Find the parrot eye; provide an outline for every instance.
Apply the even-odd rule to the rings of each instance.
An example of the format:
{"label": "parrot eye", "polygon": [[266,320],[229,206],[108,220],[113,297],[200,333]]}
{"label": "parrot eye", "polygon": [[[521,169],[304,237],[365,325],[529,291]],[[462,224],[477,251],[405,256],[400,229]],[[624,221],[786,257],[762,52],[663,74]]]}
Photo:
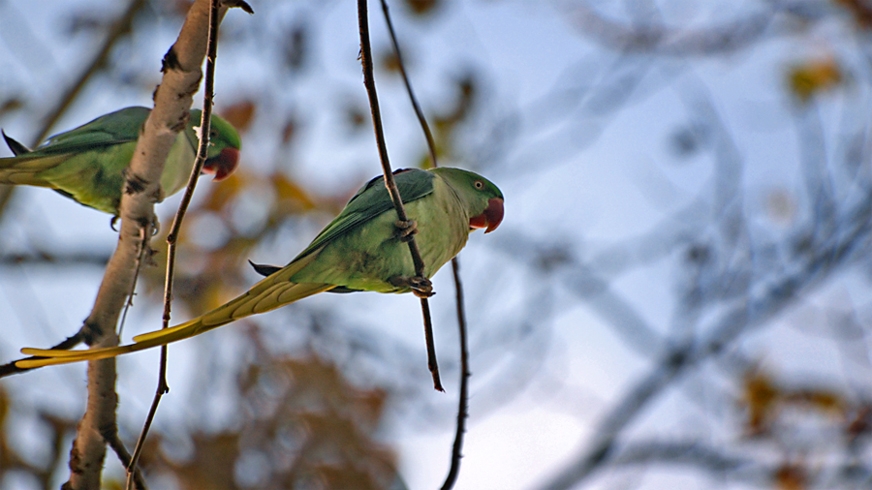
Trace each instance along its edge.
{"label": "parrot eye", "polygon": [[474,187],[479,190],[483,189],[484,187],[483,181],[477,180],[475,181],[474,182]]}

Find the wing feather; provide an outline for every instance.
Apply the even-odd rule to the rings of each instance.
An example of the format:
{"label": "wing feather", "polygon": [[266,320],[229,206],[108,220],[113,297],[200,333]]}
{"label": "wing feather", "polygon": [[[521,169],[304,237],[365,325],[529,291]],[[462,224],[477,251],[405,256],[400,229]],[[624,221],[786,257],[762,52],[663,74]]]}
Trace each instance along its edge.
{"label": "wing feather", "polygon": [[[338,237],[364,224],[383,213],[393,208],[393,204],[384,185],[377,185],[384,180],[380,177],[376,177],[365,184],[352,198],[343,210],[295,259],[296,260],[312,253]],[[416,169],[409,169],[395,172],[394,177],[404,204],[423,198],[433,192],[433,174],[427,171]]]}
{"label": "wing feather", "polygon": [[137,140],[141,128],[148,116],[150,110],[144,107],[128,107],[99,117],[75,129],[49,137],[42,145],[34,149],[30,154],[37,154],[42,156],[62,154],[79,153],[103,147]]}

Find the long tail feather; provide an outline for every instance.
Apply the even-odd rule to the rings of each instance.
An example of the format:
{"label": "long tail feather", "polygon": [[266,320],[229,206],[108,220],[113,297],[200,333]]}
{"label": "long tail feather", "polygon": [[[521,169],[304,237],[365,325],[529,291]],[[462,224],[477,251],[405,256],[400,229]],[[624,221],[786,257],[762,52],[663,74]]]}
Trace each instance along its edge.
{"label": "long tail feather", "polygon": [[63,162],[70,156],[66,155],[36,156],[28,154],[17,157],[12,157],[0,158],[0,183],[14,185],[29,185],[45,187],[52,187],[52,184],[40,176],[40,172],[51,169]]}
{"label": "long tail feather", "polygon": [[20,352],[33,357],[16,361],[17,367],[26,369],[52,365],[109,358],[179,341],[192,337],[250,315],[272,310],[311,295],[332,289],[335,285],[291,282],[287,279],[310,261],[303,259],[302,263],[293,263],[256,284],[244,294],[201,316],[179,325],[169,328],[146,333],[134,337],[134,343],[122,346],[98,348],[85,350],[60,350],[24,348]]}
{"label": "long tail feather", "polygon": [[146,342],[139,342],[123,346],[99,348],[84,350],[71,350],[67,351],[46,349],[26,348],[21,349],[22,353],[33,357],[14,362],[16,366],[24,369],[37,368],[51,365],[64,364],[82,361],[89,361],[109,358],[150,348],[165,344],[174,340],[162,342],[160,338]]}

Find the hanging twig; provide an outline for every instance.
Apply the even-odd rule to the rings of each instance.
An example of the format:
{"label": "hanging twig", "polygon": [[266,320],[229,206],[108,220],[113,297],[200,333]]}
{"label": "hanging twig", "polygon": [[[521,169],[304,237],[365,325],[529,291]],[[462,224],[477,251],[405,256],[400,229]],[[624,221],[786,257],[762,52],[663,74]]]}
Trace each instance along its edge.
{"label": "hanging twig", "polygon": [[[457,422],[449,472],[441,488],[445,490],[453,488],[459,473],[460,462],[462,457],[463,436],[465,432],[465,424],[468,414],[468,382],[470,374],[468,358],[467,331],[464,297],[461,278],[459,272],[460,267],[458,258],[454,257],[451,262],[456,294],[456,308],[458,321],[461,364],[460,384],[458,405]],[[397,58],[399,69],[411,103],[426,139],[428,150],[433,167],[438,167],[437,154],[434,140],[428,124],[415,95],[406,71],[402,55],[393,26],[386,0],[381,0],[382,9],[393,47]]]}
{"label": "hanging twig", "polygon": [[381,0],[382,9],[393,47],[396,55],[400,73],[402,78],[414,111],[425,136],[430,157],[433,166],[438,167],[435,142],[428,124],[415,95],[406,71],[402,55],[393,26],[386,0]]}
{"label": "hanging twig", "polygon": [[[388,155],[382,124],[373,71],[371,47],[369,37],[367,6],[366,0],[358,0],[358,18],[361,44],[360,57],[363,69],[364,83],[369,100],[377,145],[384,176],[385,184],[396,210],[399,221],[404,223],[408,221],[400,194],[393,177]],[[439,374],[428,299],[422,296],[421,300],[422,312],[424,317],[425,337],[427,347],[428,365],[433,381],[435,390],[444,391]],[[416,277],[424,278],[424,265],[414,235],[410,235],[408,244],[415,268]]]}
{"label": "hanging twig", "polygon": [[451,261],[455,287],[459,334],[461,361],[460,390],[459,388],[458,410],[456,420],[456,428],[449,471],[441,489],[446,490],[453,488],[459,473],[466,422],[468,415],[468,381],[471,374],[469,367],[469,358],[467,338],[467,329],[463,289],[459,271],[459,262],[456,257]]}

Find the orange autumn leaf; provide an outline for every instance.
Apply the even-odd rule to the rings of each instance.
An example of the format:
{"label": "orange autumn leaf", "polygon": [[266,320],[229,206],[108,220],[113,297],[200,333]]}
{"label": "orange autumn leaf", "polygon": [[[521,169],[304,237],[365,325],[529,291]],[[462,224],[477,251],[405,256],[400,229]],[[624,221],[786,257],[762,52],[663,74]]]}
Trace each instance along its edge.
{"label": "orange autumn leaf", "polygon": [[797,464],[787,463],[783,463],[776,471],[774,476],[775,484],[775,488],[782,490],[804,490],[807,486],[807,474],[805,468]]}
{"label": "orange autumn leaf", "polygon": [[748,415],[746,422],[748,432],[754,436],[768,431],[768,426],[782,396],[780,391],[768,376],[759,372],[755,372],[745,375],[742,400],[747,407]]}
{"label": "orange autumn leaf", "polygon": [[256,111],[256,106],[254,102],[250,100],[244,100],[234,104],[227,108],[221,111],[221,115],[237,129],[241,133],[247,132],[254,118]]}
{"label": "orange autumn leaf", "polygon": [[854,17],[856,24],[862,29],[869,29],[872,25],[872,8],[863,0],[835,0],[835,3],[843,6],[849,10]]}
{"label": "orange autumn leaf", "polygon": [[841,69],[837,62],[831,58],[813,61],[793,66],[788,72],[789,86],[792,92],[803,102],[807,102],[810,98],[819,93],[833,88],[843,81],[843,75]]}
{"label": "orange autumn leaf", "polygon": [[274,173],[268,178],[272,184],[279,201],[291,201],[304,210],[316,209],[317,205],[310,195],[298,184],[281,173]]}
{"label": "orange autumn leaf", "polygon": [[439,0],[406,0],[405,2],[408,8],[416,15],[423,15],[431,13],[434,9],[439,6]]}
{"label": "orange autumn leaf", "polygon": [[224,208],[224,206],[245,189],[251,179],[242,172],[237,171],[218,185],[210,186],[209,193],[203,203],[199,206],[198,210],[205,210],[217,212]]}

